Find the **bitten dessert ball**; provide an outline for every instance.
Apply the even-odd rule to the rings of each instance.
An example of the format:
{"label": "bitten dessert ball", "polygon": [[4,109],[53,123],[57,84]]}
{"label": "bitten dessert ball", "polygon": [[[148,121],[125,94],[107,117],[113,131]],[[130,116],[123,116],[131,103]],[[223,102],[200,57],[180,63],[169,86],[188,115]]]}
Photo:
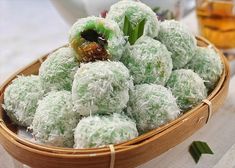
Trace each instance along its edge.
{"label": "bitten dessert ball", "polygon": [[101,116],[91,116],[81,119],[77,126],[75,130],[74,139],[75,137],[75,143],[74,148],[83,148],[102,147],[111,144],[116,144],[124,142],[134,138],[138,136],[138,131],[137,131],[135,122],[134,122],[126,116],[122,114],[119,114],[115,113],[111,115]]}
{"label": "bitten dessert ball", "polygon": [[73,111],[72,99],[70,91],[53,91],[48,93],[48,95],[41,100],[36,111],[34,119],[32,124],[33,134],[35,138],[38,143],[43,143],[49,145],[64,147],[72,147],[74,144],[74,130],[76,126],[79,121],[79,114]]}
{"label": "bitten dessert ball", "polygon": [[12,82],[6,89],[4,93],[4,103],[3,107],[5,110],[7,114],[13,122],[21,126],[25,126],[26,127],[30,126],[33,120],[34,115],[36,111],[38,100],[39,100],[43,97],[44,93],[43,89],[40,82],[39,77],[34,75],[30,75],[32,76],[19,76],[15,79]]}
{"label": "bitten dessert ball", "polygon": [[132,118],[136,121],[138,130],[142,133],[151,130],[160,126],[166,123],[171,120],[175,119],[180,113],[180,110],[177,105],[175,97],[172,95],[171,91],[164,87],[164,86],[153,84],[143,84],[141,85],[136,85],[134,89],[131,91],[130,96],[130,100],[128,104],[127,113],[130,118]]}
{"label": "bitten dessert ball", "polygon": [[162,44],[158,41],[146,36],[142,36],[141,38],[136,41],[136,43],[132,46],[130,46],[129,52],[130,53],[126,56],[122,58],[123,63],[128,67],[133,78],[135,84],[149,83],[153,83],[162,85],[166,85],[165,84],[169,78],[172,71],[172,63],[171,54],[163,44]]}
{"label": "bitten dessert ball", "polygon": [[102,18],[93,16],[91,17],[83,18],[78,20],[71,28],[69,32],[69,42],[72,47],[77,52],[78,56],[78,60],[81,62],[93,62],[97,60],[113,60],[117,61],[121,58],[125,50],[126,46],[126,41],[124,37],[122,32],[116,22]]}
{"label": "bitten dessert ball", "polygon": [[47,59],[43,62],[39,70],[39,76],[41,81],[44,88],[47,92],[53,90],[66,90],[70,91],[71,89],[73,78],[79,65],[78,61],[76,59],[76,54],[71,47],[64,47],[62,48],[57,50],[49,55]]}
{"label": "bitten dessert ball", "polygon": [[73,82],[72,91],[72,96],[75,109],[82,115],[87,116],[91,114],[110,114],[114,112],[121,112],[123,108],[125,108],[127,103],[129,99],[129,88],[134,85],[131,77],[130,77],[128,69],[120,62],[102,61],[98,61],[98,62],[82,64],[81,65],[76,74]]}
{"label": "bitten dessert ball", "polygon": [[210,48],[201,47],[197,47],[195,54],[192,60],[188,63],[186,67],[191,69],[198,74],[203,79],[206,86],[210,91],[214,89],[223,71],[223,66],[220,57],[215,51],[214,49]]}
{"label": "bitten dessert ball", "polygon": [[167,20],[160,23],[160,29],[158,39],[159,40],[163,43],[172,54],[173,65],[174,69],[178,69],[181,68],[187,64],[192,58],[195,52],[196,46],[196,40],[192,34],[188,31],[186,27],[179,22],[174,20]]}
{"label": "bitten dessert ball", "polygon": [[171,89],[172,93],[177,99],[177,103],[180,108],[184,111],[188,110],[200,103],[201,101],[207,97],[207,90],[205,86],[203,81],[198,74],[194,73],[192,70],[180,69],[181,70],[176,70],[172,72],[171,76],[167,83],[167,86]]}
{"label": "bitten dessert ball", "polygon": [[128,18],[132,24],[132,27],[134,27],[143,20],[145,19],[145,23],[144,30],[143,34],[147,36],[154,37],[152,38],[157,37],[159,28],[159,25],[158,20],[156,15],[152,10],[151,8],[146,5],[142,3],[137,1],[127,0],[124,0],[120,1],[111,6],[106,18],[109,19],[113,20],[118,23],[119,26],[121,30],[123,30],[124,24],[124,20],[125,16],[128,17]]}

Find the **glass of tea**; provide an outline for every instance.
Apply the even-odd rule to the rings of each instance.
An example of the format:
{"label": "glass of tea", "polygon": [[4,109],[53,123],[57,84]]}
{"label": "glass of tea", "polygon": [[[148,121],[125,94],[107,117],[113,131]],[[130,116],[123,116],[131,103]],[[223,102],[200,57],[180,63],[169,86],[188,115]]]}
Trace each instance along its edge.
{"label": "glass of tea", "polygon": [[216,46],[221,49],[226,53],[230,54],[235,55],[235,0],[196,0],[196,10],[198,21],[200,34],[206,38],[210,41]]}

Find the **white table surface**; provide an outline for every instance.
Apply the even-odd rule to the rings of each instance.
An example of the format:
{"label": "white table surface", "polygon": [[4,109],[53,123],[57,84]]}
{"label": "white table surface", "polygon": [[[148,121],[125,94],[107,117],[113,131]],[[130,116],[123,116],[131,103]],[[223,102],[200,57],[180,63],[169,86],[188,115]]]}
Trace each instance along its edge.
{"label": "white table surface", "polygon": [[[64,44],[67,42],[67,32],[69,27],[62,19],[48,0],[37,1],[27,0],[0,0],[0,84],[8,77],[18,69],[28,64],[35,59],[51,50]],[[192,136],[180,144],[154,159],[139,167],[142,168],[223,168],[235,168],[235,88],[235,76],[231,80],[228,98],[224,105],[211,119],[207,125],[206,125]],[[188,146],[195,140],[200,140],[208,142],[215,154],[213,155],[204,155],[196,165],[188,151]],[[0,168],[14,168],[13,160],[0,145]],[[195,16],[191,15],[189,19],[183,21],[190,26],[192,31],[196,32],[196,26]]]}

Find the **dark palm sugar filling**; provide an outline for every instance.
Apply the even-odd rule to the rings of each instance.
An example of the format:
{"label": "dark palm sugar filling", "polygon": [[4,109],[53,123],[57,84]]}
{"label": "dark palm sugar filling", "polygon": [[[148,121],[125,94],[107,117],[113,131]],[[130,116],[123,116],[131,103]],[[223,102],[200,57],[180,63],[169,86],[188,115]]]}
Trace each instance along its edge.
{"label": "dark palm sugar filling", "polygon": [[108,44],[106,39],[100,34],[93,30],[89,29],[81,33],[81,38],[82,36],[83,41],[78,47],[77,45],[77,49],[80,59],[80,61],[85,62],[90,62],[98,60],[105,60],[109,59],[109,55],[106,50],[105,48],[107,45]]}
{"label": "dark palm sugar filling", "polygon": [[87,30],[81,33],[81,37],[85,39],[86,41],[95,42],[103,46],[107,45],[107,41],[102,35],[98,33],[94,30],[90,29]]}

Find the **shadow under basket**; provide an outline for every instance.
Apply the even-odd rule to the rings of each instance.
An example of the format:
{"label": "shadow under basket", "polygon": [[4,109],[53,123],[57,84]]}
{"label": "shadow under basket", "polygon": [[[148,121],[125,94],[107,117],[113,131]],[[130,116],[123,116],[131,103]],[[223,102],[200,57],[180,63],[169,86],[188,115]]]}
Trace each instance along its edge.
{"label": "shadow under basket", "polygon": [[[178,118],[162,126],[140,136],[132,140],[119,144],[101,148],[79,149],[65,148],[49,146],[37,144],[25,139],[21,138],[16,134],[18,128],[12,124],[2,107],[0,107],[0,142],[7,152],[17,160],[29,166],[36,168],[72,168],[76,167],[83,168],[105,168],[114,167],[118,168],[135,167],[144,163],[163,153],[181,142],[191,135],[200,128],[205,125],[209,118],[224,102],[227,95],[229,85],[230,73],[229,65],[223,54],[210,43],[202,37],[197,37],[197,46],[207,47],[209,45],[214,48],[219,55],[224,66],[223,73],[216,87],[207,98],[207,99],[211,105],[203,102]],[[37,74],[41,63],[45,60],[48,55],[47,54],[16,73],[7,80],[0,88],[0,104],[3,104],[4,90],[17,75],[25,74],[23,75]]]}

